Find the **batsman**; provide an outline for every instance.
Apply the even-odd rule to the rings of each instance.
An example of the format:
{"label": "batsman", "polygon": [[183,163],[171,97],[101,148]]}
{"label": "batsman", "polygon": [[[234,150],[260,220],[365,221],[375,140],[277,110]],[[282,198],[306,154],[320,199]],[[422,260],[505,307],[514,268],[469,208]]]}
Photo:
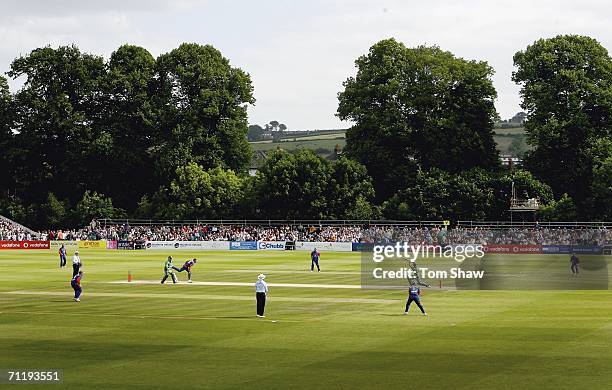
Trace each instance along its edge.
{"label": "batsman", "polygon": [[175,284],[177,283],[177,279],[173,269],[172,258],[173,257],[169,256],[164,264],[164,276],[161,281],[161,284],[164,284],[169,275],[171,277],[174,285]]}

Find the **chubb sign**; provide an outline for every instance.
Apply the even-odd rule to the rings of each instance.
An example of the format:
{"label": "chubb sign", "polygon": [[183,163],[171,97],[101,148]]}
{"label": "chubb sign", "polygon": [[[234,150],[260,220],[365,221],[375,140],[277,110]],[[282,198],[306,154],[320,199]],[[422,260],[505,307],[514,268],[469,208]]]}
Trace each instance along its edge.
{"label": "chubb sign", "polygon": [[285,245],[287,244],[283,241],[259,241],[257,247],[258,250],[278,250],[280,251],[285,250]]}

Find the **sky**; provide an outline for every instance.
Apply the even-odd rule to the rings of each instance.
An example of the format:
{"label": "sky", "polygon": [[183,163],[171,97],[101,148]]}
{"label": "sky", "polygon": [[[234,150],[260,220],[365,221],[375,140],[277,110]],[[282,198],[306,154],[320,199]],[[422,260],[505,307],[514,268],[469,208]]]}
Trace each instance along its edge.
{"label": "sky", "polygon": [[[498,93],[496,107],[502,119],[509,118],[520,110],[519,87],[512,82],[513,55],[538,39],[563,34],[580,34],[592,36],[608,49],[612,48],[612,30],[609,25],[612,5],[600,0],[569,1],[565,0],[483,0],[463,1],[441,0],[309,0],[305,1],[257,0],[210,1],[206,0],[110,0],[102,1],[66,0],[3,1],[0,16],[0,73],[8,71],[12,60],[39,47],[75,44],[83,51],[107,57],[124,43],[140,45],[156,56],[172,50],[184,42],[212,44],[235,66],[243,69],[251,75],[256,103],[249,108],[249,123],[262,125],[274,119],[286,124],[290,130],[344,128],[351,125],[336,118],[337,94],[342,88],[342,82],[357,72],[353,61],[379,40],[392,37],[410,47],[421,45],[436,45],[466,59],[487,61],[495,70],[493,81]],[[20,86],[20,80],[11,80],[10,84],[14,93]]]}

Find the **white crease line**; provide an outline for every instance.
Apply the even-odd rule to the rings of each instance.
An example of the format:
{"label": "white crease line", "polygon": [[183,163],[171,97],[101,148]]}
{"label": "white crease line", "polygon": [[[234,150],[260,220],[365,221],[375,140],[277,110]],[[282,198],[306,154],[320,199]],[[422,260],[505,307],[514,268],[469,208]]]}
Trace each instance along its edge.
{"label": "white crease line", "polygon": [[[182,294],[170,293],[166,294],[156,293],[144,293],[132,292],[128,293],[108,292],[88,292],[84,288],[83,297],[86,298],[87,296],[96,297],[144,298],[177,299],[212,300],[254,301],[254,296],[218,295],[186,294]],[[298,302],[321,303],[350,303],[397,304],[398,300],[367,298],[336,298],[314,297],[310,298],[304,297],[279,297],[271,295],[268,299],[269,302]],[[0,292],[0,294],[46,296],[54,296],[71,297],[73,293],[69,292],[35,291],[18,290],[16,291]]]}
{"label": "white crease line", "polygon": [[191,320],[217,320],[240,321],[250,321],[273,322],[290,322],[294,323],[303,322],[311,322],[316,320],[309,319],[303,321],[297,320],[263,320],[255,316],[251,317],[242,317],[238,316],[234,317],[216,317],[212,316],[208,317],[184,316],[162,316],[140,315],[109,314],[105,313],[86,313],[80,312],[76,313],[56,312],[41,312],[19,311],[3,311],[5,312],[0,312],[0,314],[11,314],[44,315],[78,316],[105,317],[138,318],[136,319],[168,319]]}
{"label": "white crease line", "polygon": [[[345,289],[361,289],[361,285],[317,284],[280,283],[268,283],[268,286],[273,287],[309,288],[322,288]],[[179,284],[185,284],[209,286],[231,286],[254,287],[255,283],[241,282],[196,282],[190,283],[182,282]],[[132,282],[122,281],[118,281],[108,282],[106,283],[121,284],[145,284],[156,285],[161,283],[159,281],[143,280],[137,280]]]}

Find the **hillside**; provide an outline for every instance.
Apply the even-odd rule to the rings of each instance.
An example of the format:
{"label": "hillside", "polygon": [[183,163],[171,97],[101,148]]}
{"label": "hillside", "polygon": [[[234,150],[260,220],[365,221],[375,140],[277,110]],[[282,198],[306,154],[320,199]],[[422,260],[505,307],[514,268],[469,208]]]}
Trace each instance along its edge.
{"label": "hillside", "polygon": [[[338,131],[312,132],[307,135],[302,134],[298,135],[288,135],[283,138],[281,142],[272,143],[272,140],[250,142],[254,152],[252,167],[258,167],[263,161],[267,152],[280,148],[290,151],[305,149],[312,150],[319,155],[326,158],[333,154],[337,144],[340,149],[344,149],[346,142],[346,130],[336,130]],[[522,155],[528,148],[525,131],[523,127],[516,128],[499,128],[495,129],[494,139],[501,154],[518,155]]]}

